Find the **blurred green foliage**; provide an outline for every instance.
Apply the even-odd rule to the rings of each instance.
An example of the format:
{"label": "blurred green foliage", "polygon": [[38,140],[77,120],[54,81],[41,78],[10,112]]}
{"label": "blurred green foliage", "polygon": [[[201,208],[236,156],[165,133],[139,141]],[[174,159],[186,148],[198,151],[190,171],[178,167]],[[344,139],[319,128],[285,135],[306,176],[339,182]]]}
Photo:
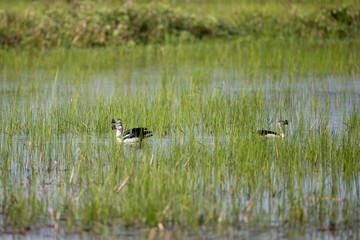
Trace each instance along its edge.
{"label": "blurred green foliage", "polygon": [[131,4],[127,3],[119,4],[109,7],[100,8],[98,3],[91,1],[70,1],[44,5],[41,9],[34,7],[26,7],[20,10],[8,9],[0,11],[0,47],[5,48],[20,46],[25,47],[31,47],[48,48],[58,46],[68,47],[72,46],[81,47],[109,46],[127,44],[170,43],[187,42],[205,38],[299,38],[357,38],[360,24],[360,8],[355,6],[323,6],[319,11],[309,10],[307,14],[294,11],[290,5],[284,5],[284,14],[279,15],[271,11],[247,11],[237,15],[232,13],[231,17],[207,15],[204,11],[197,14],[188,10],[161,3],[139,4]]}

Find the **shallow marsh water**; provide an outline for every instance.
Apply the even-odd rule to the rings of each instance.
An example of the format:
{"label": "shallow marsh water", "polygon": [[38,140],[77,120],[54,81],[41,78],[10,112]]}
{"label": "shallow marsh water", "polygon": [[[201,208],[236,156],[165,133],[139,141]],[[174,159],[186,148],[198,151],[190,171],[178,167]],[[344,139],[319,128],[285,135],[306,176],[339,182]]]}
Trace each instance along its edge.
{"label": "shallow marsh water", "polygon": [[[135,238],[172,234],[188,238],[207,235],[225,237],[234,236],[248,238],[309,237],[322,238],[359,236],[360,159],[359,126],[360,83],[359,78],[359,42],[304,42],[236,41],[227,43],[213,42],[174,46],[142,46],[116,49],[29,51],[10,50],[1,52],[1,111],[0,115],[1,177],[1,228],[9,232],[29,226],[31,234],[46,236],[37,230],[48,225],[56,236],[66,233],[89,231],[96,234],[117,236],[135,229],[142,229]],[[122,118],[126,127],[146,126],[155,131],[154,137],[148,140],[141,148],[119,145],[111,128],[111,118]],[[260,128],[275,130],[276,120],[289,119],[285,141],[270,141],[259,138],[254,132]]]}

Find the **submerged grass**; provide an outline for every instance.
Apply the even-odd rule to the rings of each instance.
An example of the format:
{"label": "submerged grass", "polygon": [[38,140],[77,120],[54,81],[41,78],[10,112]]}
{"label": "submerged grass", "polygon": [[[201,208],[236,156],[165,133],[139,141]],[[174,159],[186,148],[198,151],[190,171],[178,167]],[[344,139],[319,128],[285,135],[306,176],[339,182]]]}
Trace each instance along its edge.
{"label": "submerged grass", "polygon": [[[49,225],[56,231],[89,231],[113,235],[130,228],[146,228],[146,235],[184,232],[201,233],[205,230],[221,235],[248,229],[270,228],[307,229],[315,228],[315,235],[327,230],[336,236],[359,236],[357,225],[359,213],[359,134],[359,87],[357,79],[359,54],[357,42],[297,42],[284,44],[268,41],[251,42],[239,41],[227,43],[211,42],[195,45],[161,46],[71,51],[60,49],[35,53],[31,51],[22,52],[14,50],[2,52],[1,79],[0,145],[1,149],[1,228],[8,230]],[[115,117],[122,118],[126,127],[146,126],[155,131],[155,136],[140,148],[126,147],[117,143],[109,121]],[[275,130],[275,122],[280,119],[288,119],[290,123],[285,140],[267,141],[253,134],[260,128]]]}

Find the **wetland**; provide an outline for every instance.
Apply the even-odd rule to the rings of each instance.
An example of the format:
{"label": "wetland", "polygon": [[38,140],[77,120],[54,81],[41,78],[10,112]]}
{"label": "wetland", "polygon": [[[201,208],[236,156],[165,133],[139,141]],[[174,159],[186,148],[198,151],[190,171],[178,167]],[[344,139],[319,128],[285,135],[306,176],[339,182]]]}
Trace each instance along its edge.
{"label": "wetland", "polygon": [[[90,48],[16,48],[0,49],[0,236],[5,238],[58,237],[86,238],[111,237],[129,239],[190,238],[306,238],[322,239],[343,238],[359,238],[360,202],[360,77],[360,43],[358,38],[334,39],[271,39],[264,37],[257,39],[249,38],[209,39],[171,43],[131,44]],[[111,122],[112,118],[121,118],[125,129],[136,127],[147,127],[155,133],[140,148],[117,143]],[[268,140],[257,136],[257,129],[276,130],[277,120],[286,120],[290,123],[285,128],[285,138]]]}

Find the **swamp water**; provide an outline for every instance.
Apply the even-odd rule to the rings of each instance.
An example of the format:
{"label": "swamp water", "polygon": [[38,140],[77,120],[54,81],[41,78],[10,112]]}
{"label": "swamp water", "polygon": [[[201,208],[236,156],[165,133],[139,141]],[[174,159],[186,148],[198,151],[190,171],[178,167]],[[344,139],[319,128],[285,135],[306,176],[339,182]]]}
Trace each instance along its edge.
{"label": "swamp water", "polygon": [[[0,218],[2,236],[7,238],[60,237],[87,238],[107,235],[131,239],[161,237],[195,238],[199,237],[284,238],[302,237],[306,238],[359,237],[360,160],[360,119],[359,42],[303,42],[236,41],[227,43],[209,42],[175,46],[153,46],[110,49],[30,51],[9,50],[1,52],[0,168],[1,173],[0,196],[2,207]],[[111,118],[122,118],[125,128],[145,126],[156,132],[141,148],[119,145],[111,128]],[[276,121],[289,119],[284,140],[265,140],[255,134],[258,129],[276,130]]]}

